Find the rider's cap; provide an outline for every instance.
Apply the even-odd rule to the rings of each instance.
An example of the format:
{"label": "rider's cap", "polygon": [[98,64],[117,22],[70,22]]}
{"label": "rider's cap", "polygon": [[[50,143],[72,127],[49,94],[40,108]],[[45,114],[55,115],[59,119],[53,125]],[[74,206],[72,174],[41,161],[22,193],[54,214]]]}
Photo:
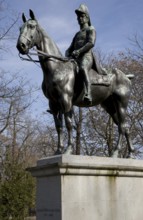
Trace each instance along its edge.
{"label": "rider's cap", "polygon": [[91,25],[89,13],[88,7],[84,4],[81,4],[78,9],[75,10],[75,12],[77,15],[80,14],[86,14],[87,15],[89,19],[89,23],[88,23],[90,27]]}

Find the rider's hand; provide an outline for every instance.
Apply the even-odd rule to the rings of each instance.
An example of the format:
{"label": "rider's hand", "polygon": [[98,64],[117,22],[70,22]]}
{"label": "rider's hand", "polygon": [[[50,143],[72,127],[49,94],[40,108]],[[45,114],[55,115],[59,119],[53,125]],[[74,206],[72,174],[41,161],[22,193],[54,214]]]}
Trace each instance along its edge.
{"label": "rider's hand", "polygon": [[80,54],[79,50],[74,50],[72,53],[72,57],[77,58],[78,58]]}

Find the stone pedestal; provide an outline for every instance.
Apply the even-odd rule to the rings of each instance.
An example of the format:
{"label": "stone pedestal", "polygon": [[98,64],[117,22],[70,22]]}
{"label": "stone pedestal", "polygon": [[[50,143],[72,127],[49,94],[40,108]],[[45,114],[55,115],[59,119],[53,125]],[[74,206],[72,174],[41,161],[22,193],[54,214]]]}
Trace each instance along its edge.
{"label": "stone pedestal", "polygon": [[143,161],[127,159],[118,159],[94,157],[82,156],[75,156],[61,155],[42,159],[37,162],[37,166],[29,169],[33,176],[37,178],[37,220],[139,220],[143,219]]}

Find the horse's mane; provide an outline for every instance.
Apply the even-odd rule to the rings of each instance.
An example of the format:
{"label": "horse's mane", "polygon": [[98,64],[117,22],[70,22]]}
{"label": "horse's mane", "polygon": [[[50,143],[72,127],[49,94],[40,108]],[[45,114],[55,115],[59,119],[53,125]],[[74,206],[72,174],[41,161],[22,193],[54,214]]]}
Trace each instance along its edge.
{"label": "horse's mane", "polygon": [[38,22],[37,21],[38,29],[42,34],[44,38],[45,37],[46,38],[53,44],[54,48],[55,46],[60,55],[62,55],[62,52],[61,54],[60,50],[57,45],[54,41],[53,39],[52,41],[52,38],[48,36],[47,32],[41,27],[41,24],[40,26]]}
{"label": "horse's mane", "polygon": [[[37,21],[38,29],[41,33],[42,31],[43,36],[47,37],[48,39],[49,37],[47,33],[41,26]],[[51,38],[50,37],[50,39],[51,39]]]}

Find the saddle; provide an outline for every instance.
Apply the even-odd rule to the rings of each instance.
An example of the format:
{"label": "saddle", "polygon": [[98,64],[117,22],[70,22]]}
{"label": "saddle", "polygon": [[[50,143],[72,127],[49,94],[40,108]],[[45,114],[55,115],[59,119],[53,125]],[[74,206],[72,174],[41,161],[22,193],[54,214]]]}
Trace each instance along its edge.
{"label": "saddle", "polygon": [[[101,66],[97,61],[95,54],[92,51],[93,60],[93,64],[91,68],[91,71],[93,71],[94,77],[92,77],[93,79],[91,81],[91,85],[97,85],[110,86],[110,79],[109,75],[106,70],[102,67]],[[76,68],[76,81],[78,81],[80,77],[80,82],[83,81],[84,83],[84,80],[81,73],[80,72],[78,65],[78,63],[76,61],[75,59],[74,61]]]}
{"label": "saddle", "polygon": [[[98,86],[109,87],[111,84],[111,79],[113,75],[111,74],[107,74],[109,75],[102,74],[96,71],[98,70],[94,68],[94,69],[92,68],[89,73],[90,83],[91,87]],[[78,100],[84,100],[85,95],[87,91],[86,92],[86,88],[83,75],[82,74],[79,70],[80,69],[76,68],[77,69],[75,77],[74,94],[73,100],[74,102],[78,102]],[[102,72],[102,69],[101,70]]]}
{"label": "saddle", "polygon": [[103,75],[99,78],[99,77],[93,79],[91,83],[91,85],[94,85],[92,86],[97,85],[106,86],[106,87],[110,86],[111,82],[110,81],[110,77],[106,75],[107,76]]}

